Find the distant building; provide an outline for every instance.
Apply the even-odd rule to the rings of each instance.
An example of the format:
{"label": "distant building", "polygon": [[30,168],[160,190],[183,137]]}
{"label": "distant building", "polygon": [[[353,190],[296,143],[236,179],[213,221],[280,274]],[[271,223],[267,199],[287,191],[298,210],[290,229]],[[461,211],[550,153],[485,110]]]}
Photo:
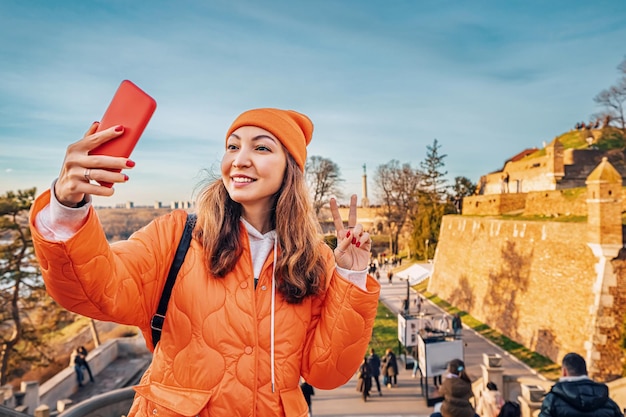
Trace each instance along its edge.
{"label": "distant building", "polygon": [[170,208],[173,209],[189,209],[193,207],[193,203],[190,201],[184,201],[180,200],[182,201],[172,201],[170,204]]}

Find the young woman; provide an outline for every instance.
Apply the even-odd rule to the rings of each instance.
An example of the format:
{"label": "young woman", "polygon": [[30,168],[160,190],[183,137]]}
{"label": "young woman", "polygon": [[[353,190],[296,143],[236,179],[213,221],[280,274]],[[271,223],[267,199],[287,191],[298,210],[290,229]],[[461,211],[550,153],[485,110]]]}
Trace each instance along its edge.
{"label": "young woman", "polygon": [[385,354],[382,359],[382,367],[383,381],[385,385],[389,388],[393,386],[397,386],[397,377],[399,369],[397,363],[396,357],[391,348],[387,348]]}
{"label": "young woman", "polygon": [[470,401],[473,396],[471,381],[465,370],[465,365],[463,361],[459,359],[453,359],[448,364],[447,369],[448,373],[444,376],[442,384],[439,388],[439,392],[444,398],[440,410],[440,414],[434,413],[430,417],[472,417],[476,416],[475,410]]}
{"label": "young woman", "polygon": [[[334,251],[322,242],[303,176],[307,148],[314,127],[306,115],[290,110],[256,109],[242,113],[228,129],[220,179],[206,185],[196,201],[197,222],[191,246],[172,292],[160,342],[155,349],[152,364],[143,377],[128,416],[307,416],[307,406],[298,383],[301,376],[317,388],[332,389],[347,382],[358,367],[370,339],[380,287],[376,280],[366,275],[370,254],[370,236],[356,220],[356,197],[352,195],[347,226],[342,222],[335,199],[330,203],[339,242]],[[109,245],[92,204],[90,195],[109,196],[115,191],[96,182],[126,183],[127,174],[113,171],[133,167],[135,163],[125,158],[89,155],[91,149],[122,134],[123,125],[95,133],[98,126],[95,122],[82,139],[68,147],[60,175],[51,188],[37,199],[32,209],[31,226],[34,243],[49,293],[64,307],[91,318],[139,326],[149,347],[153,346],[149,320],[153,316],[186,219],[186,212],[177,210],[157,219],[126,240]]]}

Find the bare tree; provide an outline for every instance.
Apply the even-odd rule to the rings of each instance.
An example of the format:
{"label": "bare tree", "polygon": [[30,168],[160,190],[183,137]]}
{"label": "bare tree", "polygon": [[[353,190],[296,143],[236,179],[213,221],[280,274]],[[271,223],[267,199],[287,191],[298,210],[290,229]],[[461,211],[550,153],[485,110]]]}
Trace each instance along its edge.
{"label": "bare tree", "polygon": [[616,123],[618,127],[624,130],[626,129],[625,110],[624,108],[626,104],[626,59],[625,57],[618,67],[621,75],[616,84],[600,92],[594,99],[597,104],[603,106],[604,110],[596,115],[597,119],[603,119],[611,123]]}
{"label": "bare tree", "polygon": [[405,223],[412,221],[416,214],[419,188],[422,181],[422,174],[417,170],[412,168],[410,164],[406,163],[401,166],[398,160],[393,160],[385,164],[378,166],[375,175],[374,180],[378,197],[381,202],[383,213],[387,220],[387,226],[390,232],[391,238],[391,250],[393,254],[397,254],[398,250],[398,237]]}
{"label": "bare tree", "polygon": [[13,377],[19,377],[25,363],[33,366],[49,364],[51,360],[43,340],[43,332],[53,330],[57,324],[58,314],[64,311],[45,294],[45,290],[36,261],[28,224],[28,213],[35,196],[35,187],[24,191],[8,192],[0,197],[0,385],[4,385]]}
{"label": "bare tree", "polygon": [[331,160],[320,156],[312,156],[308,158],[305,168],[306,180],[310,190],[316,215],[318,215],[323,206],[328,203],[329,198],[333,195],[339,198],[342,194],[340,188],[340,184],[343,180],[338,165]]}

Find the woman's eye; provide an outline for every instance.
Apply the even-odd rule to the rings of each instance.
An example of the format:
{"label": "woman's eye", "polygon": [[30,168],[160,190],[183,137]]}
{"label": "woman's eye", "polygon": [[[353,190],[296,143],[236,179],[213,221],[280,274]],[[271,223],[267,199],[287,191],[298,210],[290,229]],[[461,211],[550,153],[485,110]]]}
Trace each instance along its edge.
{"label": "woman's eye", "polygon": [[270,151],[272,150],[268,147],[263,145],[259,145],[258,147],[257,145],[257,150],[262,151]]}
{"label": "woman's eye", "polygon": [[229,150],[236,150],[237,148],[237,146],[233,144],[228,144],[226,149]]}

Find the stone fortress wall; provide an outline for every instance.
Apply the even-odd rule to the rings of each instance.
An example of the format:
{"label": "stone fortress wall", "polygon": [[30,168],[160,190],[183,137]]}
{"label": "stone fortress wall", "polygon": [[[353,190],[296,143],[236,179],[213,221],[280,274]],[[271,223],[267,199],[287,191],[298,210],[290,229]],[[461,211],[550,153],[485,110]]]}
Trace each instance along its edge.
{"label": "stone fortress wall", "polygon": [[[512,339],[558,362],[568,351],[575,351],[586,357],[591,375],[599,379],[614,379],[622,374],[622,348],[626,307],[626,255],[623,250],[622,212],[626,209],[623,186],[626,170],[623,163],[610,164],[605,153],[595,149],[565,150],[556,138],[545,150],[544,156],[530,150],[508,161],[503,170],[482,176],[478,194],[464,199],[462,215],[444,216],[429,290]],[[580,216],[577,222],[538,221],[513,217],[505,219],[502,214],[545,217]]]}
{"label": "stone fortress wall", "polygon": [[[526,193],[508,193],[466,197],[463,201],[463,215],[473,216],[478,215],[485,215],[498,216],[502,214],[513,213],[525,216],[542,216],[549,217],[572,216],[587,216],[587,199],[586,188],[575,188],[571,189],[538,191]],[[622,211],[626,211],[626,187],[621,190],[622,198]]]}
{"label": "stone fortress wall", "polygon": [[[591,309],[595,302],[598,280],[595,268],[598,260],[587,243],[587,224],[537,221],[517,221],[465,216],[452,215],[444,217],[440,233],[440,238],[428,291],[434,293],[515,341],[557,362],[568,352],[573,351],[585,355],[590,335],[594,333]],[[608,364],[596,364],[607,377],[621,372],[621,325],[626,307],[626,260],[616,259],[610,263],[618,276],[614,279],[621,284],[612,287],[606,297],[613,297],[607,310],[600,314],[611,322],[604,350]]]}

